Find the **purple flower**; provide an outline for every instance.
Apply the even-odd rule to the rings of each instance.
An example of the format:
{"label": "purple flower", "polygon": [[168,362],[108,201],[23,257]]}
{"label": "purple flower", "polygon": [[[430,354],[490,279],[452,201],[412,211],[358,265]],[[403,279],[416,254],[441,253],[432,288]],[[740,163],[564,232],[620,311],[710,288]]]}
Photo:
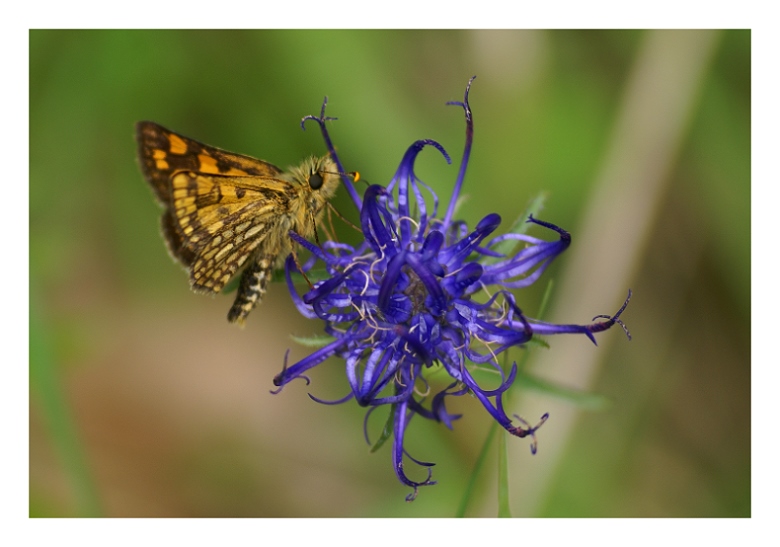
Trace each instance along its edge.
{"label": "purple flower", "polygon": [[[468,100],[471,79],[462,102],[447,103],[463,107],[466,120],[466,144],[459,172],[446,212],[440,217],[438,196],[413,173],[416,156],[428,145],[438,150],[449,163],[449,157],[441,145],[431,140],[418,140],[407,150],[396,173],[387,186],[371,185],[361,200],[347,176],[343,182],[359,210],[363,240],[357,247],[327,240],[320,248],[291,231],[290,236],[313,255],[302,267],[304,273],[315,267],[324,267],[328,275],[302,296],[295,290],[290,274],[297,269],[291,256],[286,263],[286,280],[295,305],[305,317],[322,319],[331,341],[301,361],[283,369],[273,381],[280,388],[294,379],[306,378],[305,373],[334,355],[344,360],[350,394],[337,401],[323,401],[310,395],[315,401],[333,405],[353,398],[371,412],[379,406],[390,405],[393,443],[392,458],[398,480],[414,489],[406,498],[413,501],[420,486],[433,485],[431,464],[414,459],[404,449],[404,434],[414,415],[442,423],[449,428],[460,415],[449,413],[446,406],[448,398],[472,393],[503,428],[516,437],[532,437],[531,451],[536,452],[535,432],[547,418],[546,413],[535,427],[515,415],[516,424],[506,415],[501,398],[511,386],[518,372],[516,363],[506,372],[497,357],[508,348],[525,345],[536,335],[583,334],[596,343],[594,334],[608,329],[617,323],[626,328],[619,318],[629,299],[614,316],[597,316],[601,321],[586,325],[554,325],[524,316],[511,290],[529,286],[538,279],[550,263],[572,243],[568,231],[530,216],[526,221],[548,229],[555,238],[551,242],[518,233],[494,234],[502,221],[498,214],[489,214],[472,229],[453,217],[470,155],[474,123]],[[471,373],[476,365],[495,369],[502,381],[490,390],[477,383]],[[404,468],[404,456],[427,469],[427,478],[419,482],[408,478]],[[425,376],[442,367],[452,381],[438,392]],[[344,172],[325,128],[324,103],[320,117],[306,117],[319,123],[332,158]],[[425,204],[424,191],[431,195],[432,210]]]}

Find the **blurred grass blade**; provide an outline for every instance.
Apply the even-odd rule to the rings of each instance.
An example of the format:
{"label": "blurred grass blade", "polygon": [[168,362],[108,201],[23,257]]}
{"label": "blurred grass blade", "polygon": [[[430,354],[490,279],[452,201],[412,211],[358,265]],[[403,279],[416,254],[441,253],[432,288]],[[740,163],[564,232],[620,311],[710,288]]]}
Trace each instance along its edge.
{"label": "blurred grass blade", "polygon": [[77,515],[83,517],[92,517],[103,516],[97,493],[71,411],[65,397],[49,336],[37,311],[34,300],[34,294],[31,290],[29,354],[30,393],[38,401],[55,450],[58,454],[66,475],[72,485]]}
{"label": "blurred grass blade", "polygon": [[[686,31],[652,30],[643,34],[621,97],[615,107],[615,116],[591,190],[580,208],[581,222],[571,228],[578,242],[568,252],[566,268],[559,280],[549,321],[564,324],[572,318],[592,317],[594,312],[615,301],[639,274],[654,226],[658,223],[669,187],[676,179],[671,174],[681,152],[687,127],[700,105],[699,94],[718,42],[718,31]],[[555,426],[545,431],[545,457],[537,463],[533,474],[512,475],[513,491],[524,492],[515,507],[525,515],[539,514],[555,480],[570,438],[579,428],[579,409],[554,401],[549,410],[555,418]],[[599,351],[584,351],[578,340],[556,340],[554,352],[540,352],[532,367],[550,381],[562,383],[587,392],[597,379],[609,346],[618,336],[612,335],[599,340]],[[534,404],[528,401],[516,409],[520,415],[530,412]]]}
{"label": "blurred grass blade", "polygon": [[487,457],[493,438],[498,427],[497,421],[492,422],[485,440],[470,477],[465,491],[455,515],[458,518],[464,518],[469,502],[473,496],[479,474],[483,467]]}

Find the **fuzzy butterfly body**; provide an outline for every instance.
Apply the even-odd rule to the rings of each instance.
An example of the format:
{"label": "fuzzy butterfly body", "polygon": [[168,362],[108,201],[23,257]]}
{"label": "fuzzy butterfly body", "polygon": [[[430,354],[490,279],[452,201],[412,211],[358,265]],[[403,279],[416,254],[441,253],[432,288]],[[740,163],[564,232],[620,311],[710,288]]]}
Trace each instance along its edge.
{"label": "fuzzy butterfly body", "polygon": [[173,132],[153,122],[139,122],[136,127],[139,159],[142,171],[164,209],[161,221],[163,235],[171,255],[188,270],[192,289],[197,292],[218,293],[243,268],[235,301],[228,314],[228,321],[242,324],[250,312],[262,299],[274,269],[282,266],[286,257],[292,250],[290,230],[306,238],[313,236],[327,200],[335,194],[339,180],[336,164],[328,157],[306,159],[300,166],[284,171],[267,162],[206,145]]}

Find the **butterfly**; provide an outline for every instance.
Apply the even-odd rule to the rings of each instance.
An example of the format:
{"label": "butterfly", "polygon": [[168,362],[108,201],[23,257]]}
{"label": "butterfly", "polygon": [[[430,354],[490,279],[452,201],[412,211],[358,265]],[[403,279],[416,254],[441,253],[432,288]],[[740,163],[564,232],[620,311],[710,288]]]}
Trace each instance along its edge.
{"label": "butterfly", "polygon": [[164,209],[161,220],[162,232],[170,254],[188,270],[192,290],[198,292],[218,294],[243,266],[235,300],[228,314],[228,321],[243,324],[247,316],[263,298],[274,269],[282,267],[285,259],[293,251],[290,230],[305,238],[312,238],[327,202],[335,194],[340,178],[336,164],[329,156],[308,158],[298,166],[285,171],[267,162],[209,146],[169,130],[153,122],[143,121],[136,124],[136,137],[141,170]]}

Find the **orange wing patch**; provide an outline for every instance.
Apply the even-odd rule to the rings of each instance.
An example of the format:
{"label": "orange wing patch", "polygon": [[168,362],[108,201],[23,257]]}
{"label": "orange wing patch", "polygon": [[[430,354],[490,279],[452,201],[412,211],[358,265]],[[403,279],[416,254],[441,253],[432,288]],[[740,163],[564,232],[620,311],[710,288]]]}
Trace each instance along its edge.
{"label": "orange wing patch", "polygon": [[277,179],[282,175],[282,170],[270,163],[247,156],[226,151],[199,142],[171,131],[153,122],[139,122],[136,126],[136,139],[138,143],[140,164],[145,177],[152,187],[159,201],[168,207],[170,200],[169,180],[173,174],[182,171],[188,171],[210,175],[245,176],[253,176]]}

